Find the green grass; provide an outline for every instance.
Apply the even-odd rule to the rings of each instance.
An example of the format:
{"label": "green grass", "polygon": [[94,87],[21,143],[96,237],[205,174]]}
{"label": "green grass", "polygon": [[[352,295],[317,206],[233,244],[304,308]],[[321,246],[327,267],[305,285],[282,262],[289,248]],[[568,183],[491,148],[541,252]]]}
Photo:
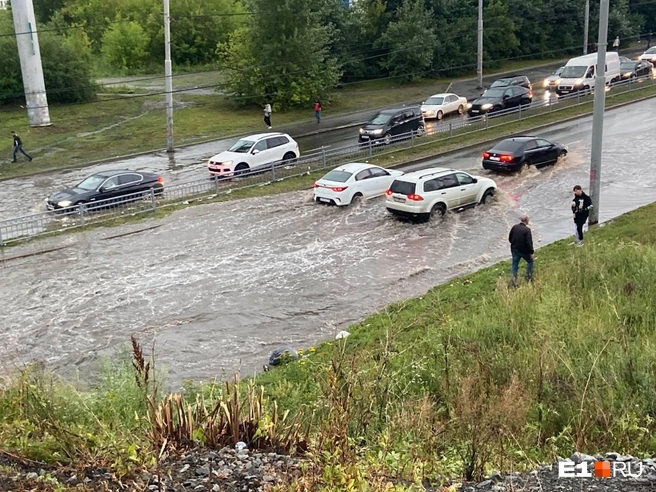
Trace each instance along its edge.
{"label": "green grass", "polygon": [[[642,457],[656,452],[656,401],[652,395],[656,380],[656,304],[652,303],[656,292],[656,204],[651,204],[589,231],[584,248],[572,248],[565,239],[537,250],[536,282],[509,289],[507,261],[437,286],[418,298],[396,303],[348,328],[351,335],[344,341],[330,341],[305,350],[300,360],[290,362],[257,377],[254,382],[263,387],[265,399],[252,390],[244,401],[245,415],[257,415],[257,427],[275,438],[273,415],[301,413],[303,422],[312,422],[307,472],[291,490],[363,490],[389,480],[404,484],[464,477],[479,479],[491,470],[520,470],[577,450],[593,454],[610,450]],[[151,442],[153,428],[145,417],[146,396],[155,397],[151,386],[144,392],[144,370],[133,372],[127,357],[115,357],[101,373],[100,383],[84,390],[37,369],[28,369],[0,386],[0,449],[45,461],[103,463],[124,474],[152,461],[153,451],[179,432],[203,441],[205,410],[231,393],[214,384],[186,387],[184,400],[171,400],[161,408],[193,406],[194,426],[176,419],[169,434],[165,422],[157,426],[157,443]]]}

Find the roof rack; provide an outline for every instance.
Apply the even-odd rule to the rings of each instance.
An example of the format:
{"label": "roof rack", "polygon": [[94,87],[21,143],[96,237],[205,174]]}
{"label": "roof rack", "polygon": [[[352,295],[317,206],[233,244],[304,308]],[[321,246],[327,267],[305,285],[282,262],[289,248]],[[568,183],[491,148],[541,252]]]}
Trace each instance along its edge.
{"label": "roof rack", "polygon": [[452,168],[441,168],[441,170],[440,171],[436,171],[421,175],[420,178],[420,179],[426,177],[426,176],[430,176],[436,174],[447,172],[455,172],[456,170]]}

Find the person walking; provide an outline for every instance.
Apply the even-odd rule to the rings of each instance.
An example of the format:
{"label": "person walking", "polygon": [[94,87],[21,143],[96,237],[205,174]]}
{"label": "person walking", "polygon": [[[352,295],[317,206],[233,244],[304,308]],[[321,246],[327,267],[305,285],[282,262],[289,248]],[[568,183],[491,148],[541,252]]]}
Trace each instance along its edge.
{"label": "person walking", "polygon": [[22,141],[18,134],[17,135],[15,131],[11,131],[10,133],[13,139],[13,158],[11,162],[17,162],[17,153],[20,152],[26,157],[27,157],[29,161],[32,161],[32,157],[28,155],[25,151],[22,146]]}
{"label": "person walking", "polygon": [[583,227],[587,221],[589,216],[589,210],[593,207],[591,198],[583,192],[582,188],[579,184],[573,187],[574,197],[571,203],[571,208],[576,230],[576,246],[583,246]]}
{"label": "person walking", "polygon": [[520,219],[520,222],[512,227],[509,234],[509,242],[511,246],[512,261],[511,272],[511,284],[514,288],[518,285],[517,278],[521,258],[525,260],[527,264],[526,276],[526,280],[530,282],[533,280],[534,260],[534,250],[531,230],[528,226],[530,220],[528,214],[523,214]]}
{"label": "person walking", "polygon": [[268,127],[270,129],[272,128],[271,119],[270,119],[272,111],[271,105],[267,102],[264,107],[264,121],[265,123]]}
{"label": "person walking", "polygon": [[317,123],[319,124],[321,120],[321,113],[322,107],[320,101],[316,98],[314,102],[314,106],[315,118],[317,119]]}
{"label": "person walking", "polygon": [[616,50],[618,50],[620,45],[620,38],[621,37],[617,36],[614,41],[613,44],[613,48]]}

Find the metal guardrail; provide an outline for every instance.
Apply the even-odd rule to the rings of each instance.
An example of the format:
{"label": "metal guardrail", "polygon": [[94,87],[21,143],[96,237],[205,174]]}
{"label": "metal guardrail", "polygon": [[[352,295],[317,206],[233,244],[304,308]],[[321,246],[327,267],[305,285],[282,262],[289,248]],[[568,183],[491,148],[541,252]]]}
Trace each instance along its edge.
{"label": "metal guardrail", "polygon": [[[333,168],[343,163],[364,160],[401,149],[417,147],[458,136],[490,130],[512,121],[539,117],[546,112],[557,111],[589,102],[593,91],[587,91],[554,98],[550,97],[535,101],[528,105],[474,117],[455,119],[437,124],[427,130],[394,136],[387,143],[382,139],[330,150],[325,149],[290,161],[277,161],[238,176],[212,177],[164,187],[163,191],[150,190],[105,200],[0,221],[0,246],[35,237],[55,234],[94,224],[109,222],[118,218],[151,212],[163,207],[178,205],[189,199],[212,198],[248,188],[266,186],[275,182]],[[637,90],[649,83],[656,86],[656,80],[650,76],[612,84],[613,94]]]}

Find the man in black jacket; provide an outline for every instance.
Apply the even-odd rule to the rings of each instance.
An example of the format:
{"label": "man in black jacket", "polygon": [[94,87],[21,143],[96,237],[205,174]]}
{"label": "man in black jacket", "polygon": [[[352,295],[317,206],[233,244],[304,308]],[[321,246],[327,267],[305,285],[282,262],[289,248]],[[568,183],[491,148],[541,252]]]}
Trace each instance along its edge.
{"label": "man in black jacket", "polygon": [[529,217],[526,213],[521,216],[521,222],[512,227],[509,234],[509,241],[511,245],[512,261],[511,273],[512,277],[511,282],[513,286],[517,286],[517,277],[520,260],[523,259],[527,262],[526,280],[530,282],[533,278],[534,258],[534,250],[531,230],[528,226],[529,222]]}
{"label": "man in black jacket", "polygon": [[13,139],[13,158],[11,162],[16,163],[17,153],[20,152],[27,157],[29,161],[32,161],[32,157],[28,155],[22,147],[22,142],[20,138],[15,131],[11,131],[10,133]]}
{"label": "man in black jacket", "polygon": [[583,227],[589,216],[589,212],[593,205],[590,197],[584,193],[580,185],[576,185],[573,190],[574,192],[574,197],[571,205],[571,209],[573,213],[573,217],[576,228],[576,246],[583,246]]}

